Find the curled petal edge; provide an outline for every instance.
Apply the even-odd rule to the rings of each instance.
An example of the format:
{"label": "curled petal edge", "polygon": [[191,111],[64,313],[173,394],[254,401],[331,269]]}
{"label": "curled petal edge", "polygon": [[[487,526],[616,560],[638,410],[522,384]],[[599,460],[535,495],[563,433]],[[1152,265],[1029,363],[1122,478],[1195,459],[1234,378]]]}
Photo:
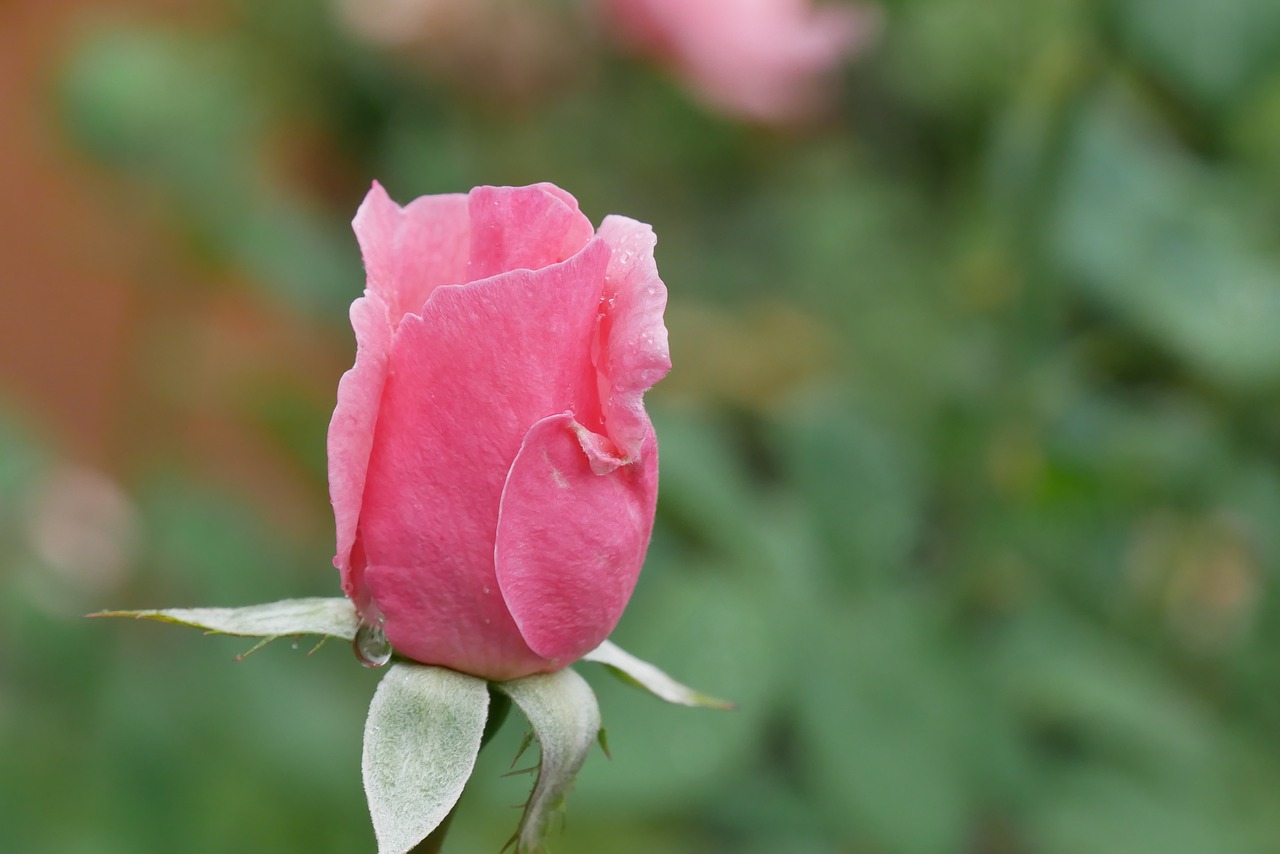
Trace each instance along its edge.
{"label": "curled petal edge", "polygon": [[[498,584],[508,609],[529,648],[545,658],[567,664],[598,645],[614,629],[636,584],[652,530],[657,491],[657,451],[625,466],[581,440],[585,430],[568,413],[543,418],[529,430],[507,476],[500,504],[494,555]],[[654,443],[650,426],[647,442]]]}

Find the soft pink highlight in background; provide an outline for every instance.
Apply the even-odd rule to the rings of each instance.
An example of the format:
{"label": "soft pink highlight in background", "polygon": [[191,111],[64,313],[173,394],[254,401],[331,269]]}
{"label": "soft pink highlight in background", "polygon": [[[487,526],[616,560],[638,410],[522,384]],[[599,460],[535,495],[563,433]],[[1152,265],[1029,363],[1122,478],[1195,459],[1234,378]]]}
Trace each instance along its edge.
{"label": "soft pink highlight in background", "polygon": [[609,27],[619,41],[666,64],[703,100],[720,111],[763,123],[786,124],[806,119],[821,111],[829,100],[831,79],[841,62],[863,48],[878,32],[878,15],[868,7],[833,4],[815,7],[806,0],[601,0]]}

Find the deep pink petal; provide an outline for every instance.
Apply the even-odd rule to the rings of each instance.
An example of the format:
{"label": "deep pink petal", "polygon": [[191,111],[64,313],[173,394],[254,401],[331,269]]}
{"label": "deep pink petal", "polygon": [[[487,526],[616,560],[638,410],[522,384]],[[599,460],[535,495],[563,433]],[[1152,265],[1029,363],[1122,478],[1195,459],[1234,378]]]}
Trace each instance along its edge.
{"label": "deep pink petal", "polygon": [[475,569],[457,560],[414,569],[371,565],[364,570],[365,583],[385,620],[384,627],[389,641],[398,653],[424,663],[434,664],[499,681],[556,669],[555,664],[529,650],[508,612],[495,579],[486,584],[475,584]]}
{"label": "deep pink petal", "polygon": [[369,462],[360,521],[361,538],[369,566],[365,576],[392,643],[408,657],[492,678],[507,678],[550,666],[529,651],[504,605],[492,564],[503,484],[529,426],[552,413],[581,410],[583,423],[599,423],[599,405],[590,358],[609,249],[598,239],[568,261],[535,271],[518,270],[468,285],[437,287],[418,316],[405,316],[392,343],[377,429]]}
{"label": "deep pink petal", "polygon": [[518,269],[536,270],[564,261],[582,250],[594,234],[591,223],[579,210],[572,196],[552,185],[543,184],[525,187],[477,187],[468,195],[471,226],[470,279],[479,279]]}
{"label": "deep pink petal", "polygon": [[643,393],[667,374],[671,367],[667,331],[662,320],[668,293],[657,272],[653,254],[656,238],[649,226],[621,216],[607,216],[597,234],[612,249],[604,289],[603,316],[594,356],[599,374],[600,397],[607,432],[626,461],[639,457],[641,443],[650,429],[650,422],[642,401]]}
{"label": "deep pink petal", "polygon": [[498,585],[524,640],[534,652],[558,663],[570,663],[600,644],[613,631],[635,587],[652,530],[657,491],[657,447],[651,430],[642,439],[635,463],[614,467],[608,474],[596,475],[579,435],[585,430],[568,415],[555,415],[539,421],[529,431],[512,466],[503,491],[495,550]]}
{"label": "deep pink petal", "polygon": [[340,571],[344,591],[359,605],[363,603],[357,592],[360,560],[352,562],[352,550],[355,544],[369,459],[385,380],[392,335],[386,307],[376,293],[368,293],[351,305],[350,317],[357,341],[356,362],[340,379],[335,410],[330,423],[327,442],[330,493],[335,515],[337,545],[334,563]]}
{"label": "deep pink petal", "polygon": [[434,288],[443,284],[456,284],[468,281],[469,235],[470,230],[467,197],[461,194],[423,196],[401,209],[376,181],[353,219],[353,228],[360,244],[366,270],[369,289],[382,297],[394,328],[405,314],[418,313]]}

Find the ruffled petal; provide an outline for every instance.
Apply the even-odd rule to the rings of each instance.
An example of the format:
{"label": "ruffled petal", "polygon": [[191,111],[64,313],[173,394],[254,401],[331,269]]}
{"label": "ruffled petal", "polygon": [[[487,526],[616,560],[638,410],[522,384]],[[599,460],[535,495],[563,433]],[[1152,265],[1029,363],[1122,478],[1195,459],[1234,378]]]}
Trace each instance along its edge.
{"label": "ruffled petal", "polygon": [[653,252],[657,240],[649,226],[622,216],[607,216],[597,234],[611,249],[602,305],[603,312],[594,357],[599,376],[600,399],[607,433],[619,450],[623,462],[638,458],[642,441],[652,427],[643,406],[643,393],[666,375],[671,366],[667,333],[663,320],[668,291],[658,275]]}
{"label": "ruffled petal", "polygon": [[529,652],[502,601],[493,567],[494,544],[503,485],[529,425],[551,413],[581,409],[599,419],[590,354],[609,251],[602,241],[594,241],[566,262],[535,271],[518,270],[468,285],[437,287],[419,315],[405,316],[394,338],[364,493],[360,527],[372,597],[384,616],[388,638],[403,653],[416,660],[493,678],[513,678],[512,666],[530,673],[549,666]]}
{"label": "ruffled petal", "polygon": [[613,631],[632,593],[642,565],[652,529],[657,492],[657,448],[651,429],[637,448],[638,462],[614,467],[608,474],[597,475],[580,436],[584,429],[567,414],[542,419],[529,430],[508,475],[502,497],[494,556],[501,593],[527,645],[536,653],[559,664],[568,664],[599,645]]}
{"label": "ruffled petal", "polygon": [[393,329],[405,314],[417,314],[434,288],[443,284],[457,284],[467,281],[470,246],[470,230],[467,195],[459,194],[424,196],[401,208],[376,181],[353,219],[353,227],[361,248],[370,290],[380,295],[386,305]]}
{"label": "ruffled petal", "polygon": [[562,262],[581,251],[594,234],[591,222],[579,211],[575,198],[551,184],[522,187],[477,187],[468,196],[471,226],[470,279],[480,279],[519,269],[536,270]]}
{"label": "ruffled petal", "polygon": [[385,305],[376,293],[367,293],[352,304],[349,315],[357,340],[356,362],[340,379],[335,409],[329,426],[327,442],[330,495],[335,514],[336,536],[335,565],[340,571],[344,591],[360,606],[361,602],[357,594],[361,559],[352,560],[361,510],[367,467],[373,443],[381,398],[385,381],[392,334]]}

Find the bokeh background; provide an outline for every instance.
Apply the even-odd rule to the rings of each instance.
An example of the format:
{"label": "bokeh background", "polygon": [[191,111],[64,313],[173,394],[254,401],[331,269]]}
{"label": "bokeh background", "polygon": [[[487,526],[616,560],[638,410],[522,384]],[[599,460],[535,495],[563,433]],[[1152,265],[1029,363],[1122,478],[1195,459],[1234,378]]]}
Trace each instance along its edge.
{"label": "bokeh background", "polygon": [[[1273,852],[1280,846],[1280,3],[1257,0],[884,0],[876,38],[840,65],[829,111],[798,125],[768,126],[711,110],[662,66],[624,52],[575,3],[529,0],[419,29],[370,25],[357,2],[207,0],[100,3],[9,0],[0,9],[0,840],[14,853],[372,851],[359,774],[360,730],[376,680],[338,643],[312,654],[283,640],[237,663],[249,643],[165,626],[82,620],[99,608],[242,604],[337,592],[323,443],[337,380],[354,353],[345,311],[364,283],[349,220],[374,177],[402,203],[419,194],[550,180],[572,191],[593,221],[617,211],[655,225],[675,370],[648,396],[664,451],[660,513],[649,562],[615,640],[687,682],[738,702],[733,714],[671,708],[584,665],[599,693],[614,759],[591,758],[574,793],[556,852],[1092,853]],[[529,778],[502,778],[522,731],[515,716],[483,757],[451,832],[452,851],[497,851],[514,828]]]}

